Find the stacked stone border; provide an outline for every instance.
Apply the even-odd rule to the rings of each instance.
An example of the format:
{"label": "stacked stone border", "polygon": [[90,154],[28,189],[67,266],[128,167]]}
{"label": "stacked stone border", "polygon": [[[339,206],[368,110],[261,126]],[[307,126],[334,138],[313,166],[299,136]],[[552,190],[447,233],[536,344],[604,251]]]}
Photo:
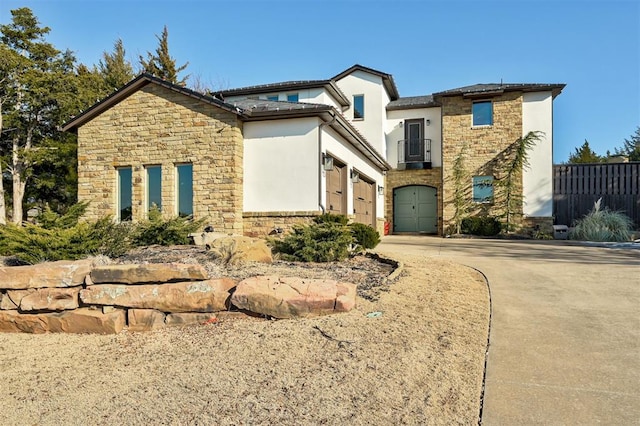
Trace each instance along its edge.
{"label": "stacked stone border", "polygon": [[[130,331],[149,331],[175,326],[215,323],[219,316],[236,315],[273,316],[277,318],[291,318],[322,315],[350,311],[355,305],[356,285],[328,280],[305,280],[293,278],[265,277],[254,277],[239,283],[230,278],[208,278],[203,265],[182,263],[94,265],[91,259],[76,261],[61,261],[29,266],[0,267],[0,332],[46,333],[53,332],[110,334],[121,332],[125,327]],[[246,300],[249,296],[249,306],[259,306],[265,309],[232,313],[231,306],[243,308],[239,297],[233,301],[235,291]],[[373,254],[378,261],[395,265],[395,270],[386,280],[396,279],[402,269],[402,264]]]}

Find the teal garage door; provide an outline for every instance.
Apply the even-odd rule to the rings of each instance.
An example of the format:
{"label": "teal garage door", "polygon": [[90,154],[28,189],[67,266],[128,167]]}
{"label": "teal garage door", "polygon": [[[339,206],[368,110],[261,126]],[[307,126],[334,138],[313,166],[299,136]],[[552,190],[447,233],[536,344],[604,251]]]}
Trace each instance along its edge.
{"label": "teal garage door", "polygon": [[436,188],[418,185],[394,188],[393,198],[394,200],[393,232],[403,232],[437,234],[437,195]]}

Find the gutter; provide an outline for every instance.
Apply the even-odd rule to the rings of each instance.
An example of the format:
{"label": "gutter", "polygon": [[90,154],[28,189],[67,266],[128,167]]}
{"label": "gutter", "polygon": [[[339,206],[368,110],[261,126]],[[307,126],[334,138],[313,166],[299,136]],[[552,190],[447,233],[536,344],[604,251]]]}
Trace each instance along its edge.
{"label": "gutter", "polygon": [[324,127],[334,124],[338,116],[333,113],[331,121],[324,121],[319,125],[318,130],[318,165],[319,169],[318,178],[318,205],[324,215],[326,213],[326,209],[322,202],[322,190],[323,154],[322,135]]}

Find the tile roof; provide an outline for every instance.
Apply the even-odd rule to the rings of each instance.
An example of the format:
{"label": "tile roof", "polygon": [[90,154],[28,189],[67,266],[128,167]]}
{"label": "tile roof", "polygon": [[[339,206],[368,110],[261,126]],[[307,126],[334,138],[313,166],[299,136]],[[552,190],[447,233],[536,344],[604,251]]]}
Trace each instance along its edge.
{"label": "tile roof", "polygon": [[383,81],[384,86],[388,94],[392,101],[399,99],[399,93],[396,86],[392,75],[370,68],[357,64],[356,64],[351,67],[334,76],[331,80],[339,80],[352,73],[359,70],[365,72],[381,77]]}
{"label": "tile roof", "polygon": [[250,86],[219,91],[214,94],[216,96],[226,97],[242,95],[261,94],[293,90],[299,90],[313,88],[326,88],[333,97],[343,106],[349,106],[350,102],[346,95],[342,92],[333,80],[301,80],[297,81],[289,81]]}
{"label": "tile roof", "polygon": [[461,95],[466,96],[480,96],[484,94],[490,95],[513,91],[533,92],[540,91],[552,91],[554,98],[558,95],[566,85],[564,84],[551,84],[529,83],[491,83],[487,84],[477,84],[451,89],[433,94],[434,97],[447,96],[457,96]]}
{"label": "tile roof", "polygon": [[440,104],[434,100],[433,95],[426,95],[424,96],[402,97],[398,99],[387,104],[386,109],[389,110],[396,110],[413,109],[431,107],[440,106]]}
{"label": "tile roof", "polygon": [[294,113],[316,113],[331,110],[330,106],[322,104],[295,102],[277,101],[273,101],[258,99],[240,99],[242,100],[229,101],[228,103],[241,110],[243,114],[248,117],[252,117],[268,115],[276,116],[283,115],[288,115]]}

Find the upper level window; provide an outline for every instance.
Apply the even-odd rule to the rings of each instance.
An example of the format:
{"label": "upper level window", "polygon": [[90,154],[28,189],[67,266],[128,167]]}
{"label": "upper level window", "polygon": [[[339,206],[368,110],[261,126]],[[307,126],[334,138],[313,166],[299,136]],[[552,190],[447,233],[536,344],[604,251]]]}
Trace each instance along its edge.
{"label": "upper level window", "polygon": [[118,210],[117,215],[119,221],[128,221],[132,220],[132,168],[130,167],[117,168],[118,182]]}
{"label": "upper level window", "polygon": [[279,99],[278,95],[273,95],[271,96],[267,96],[267,100],[270,101],[278,101]]}
{"label": "upper level window", "polygon": [[480,203],[490,203],[493,201],[494,191],[494,180],[493,176],[473,176],[473,202]]}
{"label": "upper level window", "polygon": [[180,164],[176,166],[177,172],[177,212],[179,216],[184,217],[193,215],[193,168],[192,164]]}
{"label": "upper level window", "polygon": [[478,102],[473,102],[472,107],[472,113],[473,117],[472,126],[488,126],[493,124],[493,107],[491,101],[480,101]]}
{"label": "upper level window", "polygon": [[299,98],[298,93],[294,93],[292,94],[288,94],[287,97],[287,101],[290,102],[298,102]]}
{"label": "upper level window", "polygon": [[354,114],[353,118],[356,119],[364,119],[364,95],[354,95],[353,98]]}
{"label": "upper level window", "polygon": [[146,175],[147,207],[148,211],[152,210],[154,207],[161,211],[162,207],[162,173],[161,166],[146,166]]}

